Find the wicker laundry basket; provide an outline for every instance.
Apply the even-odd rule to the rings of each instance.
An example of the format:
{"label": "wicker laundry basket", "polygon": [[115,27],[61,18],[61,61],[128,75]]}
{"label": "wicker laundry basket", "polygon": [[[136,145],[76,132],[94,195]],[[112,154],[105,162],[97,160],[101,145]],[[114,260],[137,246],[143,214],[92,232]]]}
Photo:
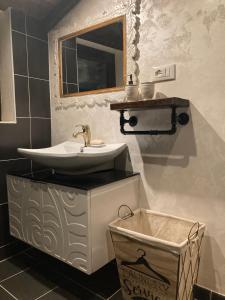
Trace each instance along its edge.
{"label": "wicker laundry basket", "polygon": [[122,288],[123,298],[137,300],[145,299],[152,300],[188,300],[192,299],[192,289],[193,285],[197,280],[200,258],[200,250],[205,229],[205,225],[201,223],[144,209],[139,209],[124,218],[119,218],[109,225],[115,253]]}

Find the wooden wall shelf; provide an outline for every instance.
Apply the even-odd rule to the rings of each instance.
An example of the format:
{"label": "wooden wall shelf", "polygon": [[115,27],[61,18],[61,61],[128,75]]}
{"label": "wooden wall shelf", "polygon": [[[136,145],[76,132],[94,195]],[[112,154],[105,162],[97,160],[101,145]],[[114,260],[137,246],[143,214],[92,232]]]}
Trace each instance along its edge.
{"label": "wooden wall shelf", "polygon": [[[177,123],[184,125],[188,124],[189,120],[189,116],[186,112],[180,113],[178,116],[175,109],[180,108],[189,108],[189,100],[184,99],[176,97],[172,97],[170,98],[158,99],[142,101],[132,102],[124,102],[111,104],[110,107],[111,110],[116,110],[120,112],[120,129],[122,134],[127,135],[160,135],[158,134],[165,135],[172,135],[176,133],[177,129]],[[150,109],[171,109],[171,128],[168,130],[158,130],[138,131],[132,130],[134,131],[129,131],[124,128],[125,124],[129,124],[131,127],[135,127],[138,123],[138,119],[136,116],[132,116],[128,119],[125,119],[124,115],[125,111],[135,111],[148,110]]]}
{"label": "wooden wall shelf", "polygon": [[175,107],[189,107],[189,100],[184,99],[175,97],[170,97],[172,98],[156,99],[143,101],[129,102],[124,102],[111,104],[110,107],[111,110],[119,110],[117,111],[126,110],[136,110],[155,109],[161,109]]}

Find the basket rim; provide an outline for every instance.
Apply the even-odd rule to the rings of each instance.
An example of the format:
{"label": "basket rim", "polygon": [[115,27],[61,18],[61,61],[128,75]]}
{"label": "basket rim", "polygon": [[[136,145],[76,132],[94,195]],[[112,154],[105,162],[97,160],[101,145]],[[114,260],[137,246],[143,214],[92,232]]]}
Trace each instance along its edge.
{"label": "basket rim", "polygon": [[[117,222],[122,220],[121,218],[117,218],[117,219],[110,223],[109,227],[112,232],[114,232],[124,235],[122,236],[127,236],[133,239],[141,241],[145,243],[154,245],[155,246],[161,246],[164,250],[165,248],[170,251],[181,252],[184,250],[189,242],[188,237],[184,239],[181,243],[177,243],[168,241],[158,238],[144,234],[136,232],[136,231],[123,228],[115,225]],[[139,213],[143,212],[148,214],[162,216],[167,217],[171,219],[174,219],[191,223],[196,223],[196,221],[190,219],[178,217],[176,216],[167,214],[152,210],[140,208],[137,209],[133,211],[134,215],[136,215]],[[200,234],[204,232],[206,227],[207,226],[203,223],[199,222],[199,232]],[[189,239],[192,241],[197,238],[196,237]]]}

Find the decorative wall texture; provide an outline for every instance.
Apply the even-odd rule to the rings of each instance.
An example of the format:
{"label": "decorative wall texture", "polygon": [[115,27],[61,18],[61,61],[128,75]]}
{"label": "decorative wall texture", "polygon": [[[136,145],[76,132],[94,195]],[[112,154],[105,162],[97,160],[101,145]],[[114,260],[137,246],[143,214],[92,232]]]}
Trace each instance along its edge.
{"label": "decorative wall texture", "polygon": [[[56,88],[51,85],[52,133],[52,142],[55,144],[71,137],[75,124],[88,123],[92,129],[93,139],[98,137],[108,142],[124,142],[128,144],[134,170],[141,172],[146,196],[143,205],[155,210],[200,220],[208,225],[199,278],[199,284],[225,294],[224,278],[225,274],[225,212],[225,128],[224,124],[225,106],[225,74],[225,0],[189,0],[142,0],[140,15],[140,38],[138,46],[140,52],[140,56],[137,62],[140,70],[139,81],[149,81],[151,77],[151,67],[169,63],[177,63],[177,81],[157,84],[156,89],[157,95],[175,96],[191,99],[191,122],[183,128],[174,136],[160,136],[156,137],[140,136],[121,136],[119,129],[119,116],[117,112],[111,112],[107,103],[102,101],[103,97],[117,100],[123,97],[122,93],[95,95],[96,105],[86,96],[77,98],[59,99]],[[85,21],[93,22],[99,17],[113,11],[122,5],[129,5],[131,1],[115,0],[111,1],[89,0],[82,0],[58,25],[56,29],[50,33],[51,78],[54,78],[54,58],[57,54],[54,39],[71,31],[77,27],[77,22],[85,25]],[[142,119],[141,127],[152,126],[159,123],[163,127],[168,126],[167,121],[160,122],[160,117],[167,118],[167,112],[159,113],[155,111],[146,113],[137,113]],[[79,101],[79,108],[74,104]]]}
{"label": "decorative wall texture", "polygon": [[30,17],[26,17],[21,13],[15,10],[11,10],[14,69],[16,110],[16,123],[0,123],[0,133],[1,137],[0,144],[0,230],[0,260],[21,250],[21,245],[9,235],[8,222],[8,210],[6,180],[6,175],[8,172],[15,171],[27,172],[31,170],[31,162],[21,157],[17,152],[18,147],[28,148],[49,146],[51,140],[49,92],[48,71],[48,51],[47,36],[36,21]]}
{"label": "decorative wall texture", "polygon": [[[72,22],[66,22],[65,25],[57,26],[54,30],[50,32],[49,39],[50,49],[49,53],[51,64],[50,72],[51,84],[51,94],[57,104],[56,110],[62,110],[74,107],[78,108],[86,106],[92,107],[96,104],[103,106],[118,99],[118,94],[121,101],[124,97],[124,93],[116,93],[117,99],[113,93],[105,95],[105,94],[94,96],[91,95],[84,97],[69,98],[73,101],[62,101],[59,97],[59,69],[58,42],[58,38],[91,26],[94,24],[98,24],[116,17],[126,15],[127,45],[127,74],[133,74],[134,80],[138,74],[138,67],[136,60],[138,53],[137,43],[138,37],[138,32],[137,30],[139,26],[137,17],[135,12],[139,11],[139,6],[140,0],[130,0],[128,1],[114,1],[115,6],[112,9],[108,10],[104,3],[100,10],[97,10],[93,17],[88,16],[79,18],[79,16]],[[84,9],[90,9],[86,2],[87,7]]]}

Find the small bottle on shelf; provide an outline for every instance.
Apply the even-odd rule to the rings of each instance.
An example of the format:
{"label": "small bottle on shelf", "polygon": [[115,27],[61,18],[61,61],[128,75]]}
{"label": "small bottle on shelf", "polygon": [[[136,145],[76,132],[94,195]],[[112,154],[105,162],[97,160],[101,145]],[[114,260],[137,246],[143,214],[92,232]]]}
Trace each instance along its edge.
{"label": "small bottle on shelf", "polygon": [[126,93],[125,101],[138,101],[138,94],[139,96],[138,88],[137,84],[134,84],[133,79],[132,73],[131,75],[130,73],[129,78],[128,84],[127,84],[125,89]]}

